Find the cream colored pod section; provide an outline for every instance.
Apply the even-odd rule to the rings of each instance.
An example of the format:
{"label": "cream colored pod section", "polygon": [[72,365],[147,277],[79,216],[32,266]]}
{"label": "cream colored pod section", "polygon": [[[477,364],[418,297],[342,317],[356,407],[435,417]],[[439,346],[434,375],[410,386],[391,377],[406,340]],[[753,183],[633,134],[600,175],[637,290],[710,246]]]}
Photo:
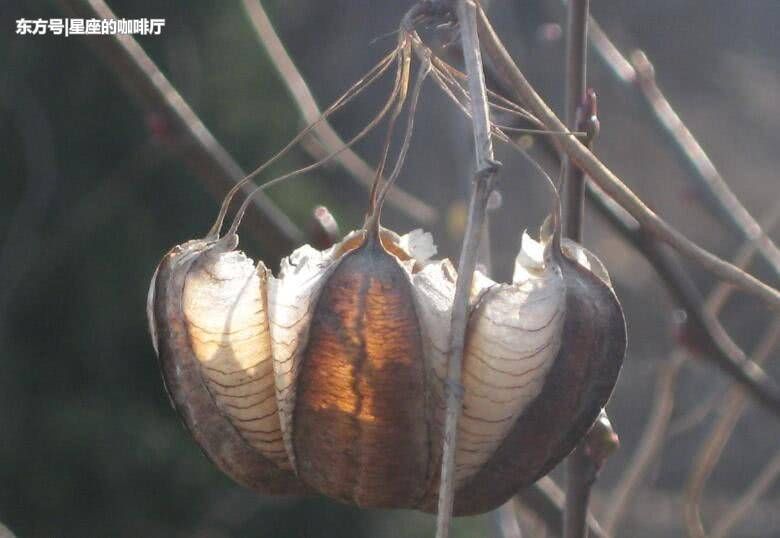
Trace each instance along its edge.
{"label": "cream colored pod section", "polygon": [[[545,246],[523,233],[521,249],[516,259],[512,284],[496,283],[478,271],[474,275],[471,293],[471,310],[464,354],[462,381],[464,396],[462,417],[459,423],[456,459],[456,486],[461,485],[487,462],[525,408],[540,394],[545,379],[560,348],[565,310],[566,287],[557,264],[545,262]],[[446,376],[449,325],[455,287],[455,272],[448,259],[429,265],[413,277],[425,333],[426,354],[439,381],[439,407],[435,423],[441,432],[444,413],[442,383]]]}
{"label": "cream colored pod section", "polygon": [[289,469],[290,465],[282,437],[273,372],[273,362],[266,292],[269,272],[261,262],[257,266],[240,251],[212,248],[201,255],[188,273],[183,290],[182,309],[188,326],[191,348],[201,367],[202,376],[218,407],[248,443],[282,469]]}

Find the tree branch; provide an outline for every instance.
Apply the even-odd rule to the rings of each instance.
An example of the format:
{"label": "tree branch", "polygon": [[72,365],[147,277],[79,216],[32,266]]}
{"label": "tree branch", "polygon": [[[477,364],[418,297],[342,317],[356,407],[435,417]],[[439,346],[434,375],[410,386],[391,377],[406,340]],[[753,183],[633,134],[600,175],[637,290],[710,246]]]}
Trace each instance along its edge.
{"label": "tree branch", "polygon": [[707,350],[701,355],[704,360],[712,362],[743,387],[755,401],[780,418],[780,389],[759,365],[749,359],[742,349],[732,340],[718,319],[705,308],[705,300],[693,279],[674,252],[658,242],[652,235],[648,233],[629,215],[605,195],[594,188],[588,188],[588,196],[599,211],[628,242],[641,252],[665,283],[672,296],[686,312],[688,328],[692,334],[703,337]]}
{"label": "tree branch", "polygon": [[[623,182],[574,136],[551,136],[551,141],[570,157],[595,182],[612,198],[631,214],[653,236],[671,246],[720,278],[735,283],[745,290],[762,298],[775,309],[780,309],[780,292],[695,244],[649,209]],[[510,83],[515,97],[529,109],[545,126],[547,130],[558,132],[567,128],[531,86],[514,62],[495,32],[485,14],[481,10],[479,19],[481,43],[486,54]]]}
{"label": "tree branch", "polygon": [[[87,41],[108,66],[114,70],[119,80],[146,108],[162,114],[176,136],[183,140],[174,146],[181,149],[185,156],[184,161],[217,198],[221,198],[227,189],[245,177],[245,172],[221,144],[217,140],[133,37],[127,33],[108,36],[86,37]],[[263,245],[273,248],[273,252],[285,252],[303,240],[303,233],[264,193],[255,197],[256,216],[258,220],[252,228],[263,232],[256,234]],[[112,19],[117,17],[103,0],[57,0],[62,10],[71,15],[84,18]],[[246,185],[245,193],[251,191],[253,185]]]}
{"label": "tree branch", "polygon": [[[565,494],[561,489],[550,477],[546,476],[542,478],[532,486],[523,490],[516,495],[517,499],[536,514],[545,524],[550,532],[554,535],[559,536],[563,534],[563,515],[565,504]],[[589,511],[587,521],[589,535],[595,538],[604,538],[606,535],[593,515]]]}
{"label": "tree branch", "polygon": [[614,78],[640,95],[655,120],[656,125],[661,128],[667,141],[674,149],[690,171],[694,182],[708,194],[707,201],[742,239],[749,241],[758,240],[760,254],[771,266],[776,276],[780,277],[780,250],[762,229],[760,225],[741,203],[730,188],[698,141],[681,119],[657,85],[654,68],[645,54],[639,51],[632,53],[630,62],[625,58],[596,21],[591,18],[590,41],[599,58],[603,61]]}
{"label": "tree branch", "polygon": [[[250,19],[253,28],[276,70],[289,91],[306,125],[316,124],[312,130],[322,148],[315,149],[304,143],[303,148],[311,153],[316,152],[313,157],[320,158],[323,151],[330,154],[345,146],[345,142],[327,120],[316,123],[320,118],[322,113],[304,79],[295,65],[275,31],[271,22],[259,0],[242,0],[243,7]],[[387,202],[406,216],[426,224],[433,222],[437,216],[437,212],[434,208],[396,186],[388,195]],[[336,159],[352,178],[365,187],[371,189],[376,171],[349,147],[337,155]]]}
{"label": "tree branch", "polygon": [[680,369],[683,364],[684,355],[680,352],[676,352],[660,366],[657,377],[653,406],[637,448],[626,468],[627,469],[614,489],[609,501],[607,512],[603,519],[605,533],[609,536],[614,536],[626,510],[652,463],[656,461],[667,438],[667,431],[674,405],[676,383]]}
{"label": "tree branch", "polygon": [[[740,386],[732,386],[726,394],[721,407],[723,411],[718,421],[713,425],[709,437],[703,442],[695,459],[696,464],[690,474],[685,488],[684,503],[684,512],[686,527],[690,536],[694,538],[704,538],[705,534],[699,511],[699,506],[706,482],[717,463],[737,423],[744,411],[747,396]],[[753,354],[754,361],[758,363],[764,363],[780,339],[780,316],[776,316],[766,331]]]}
{"label": "tree branch", "polygon": [[760,498],[773,484],[780,476],[780,451],[777,451],[769,462],[759,473],[758,477],[755,481],[741,497],[734,502],[714,525],[711,534],[711,538],[724,538],[729,535],[731,530],[739,521],[745,517]]}
{"label": "tree branch", "polygon": [[[589,8],[589,0],[569,0],[567,11],[567,44],[565,97],[567,126],[572,131],[586,130],[590,133],[585,142],[588,147],[592,144],[598,125],[596,111],[595,94],[587,94],[587,31]],[[599,436],[607,435],[617,443],[617,438],[603,409],[602,416],[597,423],[584,437],[567,459],[566,464],[567,473],[563,538],[584,538],[588,535],[587,524],[588,506],[592,487],[604,461],[595,461],[591,448],[599,442]],[[586,177],[581,168],[575,165],[568,156],[564,156],[563,164],[565,181],[564,190],[565,211],[563,217],[563,227],[566,236],[575,241],[582,243]],[[594,129],[588,129],[587,121],[592,121]],[[604,429],[610,429],[606,435]]]}
{"label": "tree branch", "polygon": [[450,349],[447,372],[446,409],[441,477],[438,502],[437,527],[437,538],[448,538],[451,524],[454,493],[454,469],[458,423],[462,409],[463,391],[461,382],[464,342],[467,323],[469,293],[478,255],[478,249],[486,213],[487,204],[496,179],[496,174],[500,166],[494,159],[487,100],[477,27],[477,8],[473,0],[457,0],[457,16],[460,26],[465,65],[468,79],[477,169],[474,180],[475,184],[470,198],[467,225],[460,255],[450,328]]}

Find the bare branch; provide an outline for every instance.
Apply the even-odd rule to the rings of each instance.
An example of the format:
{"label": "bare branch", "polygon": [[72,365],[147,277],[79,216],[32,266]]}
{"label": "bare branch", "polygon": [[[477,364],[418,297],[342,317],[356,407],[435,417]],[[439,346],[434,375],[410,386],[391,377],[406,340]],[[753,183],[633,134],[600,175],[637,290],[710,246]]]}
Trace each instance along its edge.
{"label": "bare branch", "polygon": [[[590,0],[569,0],[567,6],[566,69],[565,100],[565,116],[566,124],[571,131],[584,130],[582,119],[587,93],[587,50],[588,20]],[[582,169],[573,165],[568,157],[564,156],[563,164],[565,172],[563,228],[565,235],[578,242],[582,242],[582,223],[584,214],[585,180]]]}
{"label": "bare branch", "polygon": [[[298,70],[275,31],[271,22],[259,0],[242,0],[242,4],[262,45],[265,49],[278,73],[292,96],[306,124],[315,124],[320,118],[322,114],[306,82]],[[427,204],[396,186],[388,195],[387,202],[407,216],[423,223],[432,223],[437,217],[437,211]],[[376,171],[351,149],[347,149],[338,155],[337,160],[352,177],[365,187],[371,189]],[[314,126],[313,131],[326,154],[332,153],[346,144],[328,121],[321,121]],[[304,144],[303,147],[317,158],[322,150],[313,149],[311,145]]]}
{"label": "bare branch", "polygon": [[[703,442],[695,459],[696,465],[690,474],[685,488],[684,505],[684,512],[686,525],[689,535],[695,538],[704,538],[705,534],[699,511],[699,506],[706,482],[717,463],[739,419],[742,415],[746,404],[746,395],[742,388],[735,385],[729,389],[721,405],[722,415],[713,427],[707,440]],[[776,316],[755,350],[753,360],[759,364],[764,363],[780,339],[780,316]]]}
{"label": "bare branch", "polygon": [[461,29],[461,40],[468,79],[477,168],[470,200],[467,224],[460,255],[450,328],[450,347],[447,372],[446,409],[441,477],[438,502],[437,527],[437,538],[448,538],[450,530],[454,495],[454,469],[458,422],[462,411],[463,391],[461,380],[465,334],[467,322],[469,292],[471,288],[488,201],[496,179],[496,174],[500,166],[494,159],[488,107],[477,27],[477,7],[473,0],[457,0],[457,16]]}
{"label": "bare branch", "polygon": [[626,471],[610,497],[607,513],[603,519],[605,533],[609,536],[616,536],[615,531],[618,527],[626,510],[652,463],[656,461],[666,438],[667,430],[674,406],[674,393],[679,372],[684,362],[684,354],[677,352],[659,367],[652,410],[641,437],[638,447],[626,467]]}
{"label": "bare branch", "polygon": [[[716,317],[734,291],[734,286],[727,283],[720,283],[710,294],[704,307],[711,316]],[[756,238],[741,246],[735,257],[735,264],[739,267],[746,267],[759,250],[760,244],[760,238]],[[768,233],[780,222],[780,199],[778,199],[774,206],[762,220],[761,225],[762,229]]]}
{"label": "bare branch", "polygon": [[[517,494],[516,498],[540,518],[554,535],[559,536],[563,534],[563,514],[565,502],[565,494],[561,489],[550,477],[546,475],[530,487],[523,490]],[[595,538],[604,538],[606,535],[593,515],[589,511],[587,519],[589,535]]]}
{"label": "bare branch", "polygon": [[732,340],[718,319],[704,308],[705,299],[690,274],[682,264],[674,252],[659,242],[618,205],[596,188],[588,188],[589,197],[599,211],[628,242],[641,252],[665,283],[673,297],[686,312],[689,331],[703,339],[707,350],[701,358],[712,362],[743,387],[756,402],[762,405],[776,416],[780,417],[780,389],[761,367],[749,359],[742,349]]}
{"label": "bare branch", "polygon": [[[161,113],[172,128],[174,134],[183,141],[175,146],[182,149],[186,157],[184,161],[211,191],[215,197],[221,198],[227,189],[245,177],[245,172],[221,144],[217,140],[133,37],[127,33],[108,36],[86,37],[88,42],[100,56],[116,73],[121,83],[147,108]],[[254,199],[259,221],[253,229],[263,231],[257,234],[262,244],[273,247],[275,252],[285,252],[303,240],[303,232],[263,193]],[[59,5],[67,13],[78,17],[108,19],[117,17],[103,0],[58,0]],[[248,184],[246,193],[252,188]]]}
{"label": "bare branch", "polygon": [[519,526],[514,505],[514,497],[490,513],[495,538],[522,538],[522,533]]}
{"label": "bare branch", "polygon": [[747,515],[750,510],[755,504],[766,492],[780,476],[780,451],[777,451],[773,457],[769,462],[759,473],[759,477],[743,495],[735,502],[731,506],[714,525],[711,534],[711,538],[725,538],[736,524]]}
{"label": "bare branch", "polygon": [[[589,9],[589,0],[569,0],[567,12],[567,45],[565,97],[567,126],[572,131],[587,130],[586,119],[592,119],[594,127],[598,125],[594,93],[588,101],[587,86],[587,32]],[[602,415],[566,460],[567,475],[563,534],[564,538],[585,538],[587,534],[587,516],[591,490],[603,461],[595,461],[595,455],[590,450],[591,446],[599,442],[599,435],[605,435],[604,429],[610,430],[606,435],[617,443],[617,438],[603,408]],[[563,227],[566,236],[575,241],[582,242],[586,178],[582,169],[565,156],[563,162],[565,181]],[[585,142],[589,147],[592,142],[595,132],[595,128]]]}
{"label": "bare branch", "polygon": [[[775,309],[780,309],[780,292],[698,246],[653,212],[608,168],[574,136],[551,136],[551,141],[585,171],[588,176],[625,209],[652,235],[671,246],[720,278],[729,281],[762,298]],[[480,9],[480,38],[485,53],[504,77],[511,83],[515,98],[525,105],[550,131],[562,131],[566,127],[533,88],[514,62],[495,32],[485,14]]]}
{"label": "bare branch", "polygon": [[631,53],[631,61],[627,60],[597,22],[591,16],[589,38],[594,50],[616,80],[633,89],[639,94],[658,125],[663,130],[666,139],[690,170],[692,179],[709,194],[707,200],[744,241],[756,241],[760,252],[774,270],[776,276],[780,276],[780,250],[762,229],[763,228],[739,201],[700,144],[681,119],[657,84],[652,64],[642,50]]}

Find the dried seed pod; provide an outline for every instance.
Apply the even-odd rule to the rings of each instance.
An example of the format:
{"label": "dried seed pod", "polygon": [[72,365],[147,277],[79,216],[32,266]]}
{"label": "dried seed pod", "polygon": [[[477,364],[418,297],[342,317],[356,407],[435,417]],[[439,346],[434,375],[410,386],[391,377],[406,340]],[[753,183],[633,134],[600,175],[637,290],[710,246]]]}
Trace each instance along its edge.
{"label": "dried seed pod", "polygon": [[[164,257],[151,283],[148,304],[150,328],[171,400],[195,438],[212,460],[233,479],[259,492],[278,494],[318,493],[361,506],[435,510],[441,458],[446,367],[456,274],[449,260],[431,261],[436,249],[429,234],[415,231],[401,237],[379,225],[382,204],[409,147],[414,107],[430,64],[423,63],[412,94],[407,130],[397,162],[384,187],[379,189],[390,139],[379,167],[364,227],[323,252],[306,245],[283,260],[278,277],[237,251],[237,226],[249,200],[245,200],[226,236],[218,237],[232,190],[207,238],[176,247]],[[604,267],[592,254],[572,243],[561,244],[559,228],[539,243],[525,235],[511,284],[499,284],[476,272],[474,277],[464,354],[464,405],[455,458],[456,476],[455,515],[480,513],[497,507],[523,487],[541,477],[570,452],[609,398],[625,353],[625,323]],[[399,69],[390,103],[396,103],[389,130],[400,112],[408,83],[410,44],[405,42],[399,49]]]}
{"label": "dried seed pod", "polygon": [[[159,357],[166,388],[172,403],[195,439],[211,460],[236,481],[259,492],[274,494],[304,493],[306,489],[278,453],[281,438],[273,430],[279,431],[272,375],[268,377],[267,328],[263,326],[264,299],[260,287],[254,287],[260,280],[238,253],[232,252],[236,242],[223,240],[194,240],[174,248],[165,256],[154,274],[148,296],[147,311],[153,342]],[[270,433],[253,433],[248,430],[268,430]],[[262,411],[269,416],[256,415]]]}
{"label": "dried seed pod", "polygon": [[[494,452],[481,468],[462,484],[455,496],[455,513],[461,515],[476,514],[495,508],[520,490],[545,475],[571,451],[591,426],[610,397],[618,376],[626,350],[626,331],[623,313],[603,264],[591,253],[578,244],[564,240],[561,248],[556,232],[545,247],[549,263],[558,267],[565,286],[565,296],[559,350],[549,369],[540,392],[522,412]],[[435,510],[435,504],[427,504],[427,510]]]}

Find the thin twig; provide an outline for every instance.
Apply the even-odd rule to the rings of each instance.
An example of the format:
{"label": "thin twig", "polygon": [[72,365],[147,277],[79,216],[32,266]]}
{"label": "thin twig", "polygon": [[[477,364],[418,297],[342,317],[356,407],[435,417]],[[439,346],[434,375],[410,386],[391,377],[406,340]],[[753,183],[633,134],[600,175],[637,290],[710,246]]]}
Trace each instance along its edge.
{"label": "thin twig", "polygon": [[[565,101],[565,123],[571,131],[584,130],[580,120],[587,95],[587,50],[588,20],[590,0],[569,0],[567,7],[566,68]],[[578,242],[582,242],[582,225],[584,213],[585,187],[585,179],[582,169],[577,166],[573,166],[569,158],[564,156],[563,164],[565,177],[564,190],[564,202],[563,229],[566,236]],[[592,137],[587,141],[592,144]]]}
{"label": "thin twig", "polygon": [[705,310],[705,299],[689,272],[680,262],[674,252],[656,240],[654,236],[645,230],[627,213],[599,190],[588,187],[588,196],[598,210],[629,243],[641,252],[665,283],[673,297],[686,313],[688,326],[692,334],[702,337],[708,350],[700,356],[705,360],[711,361],[735,381],[743,386],[752,399],[780,418],[780,389],[759,365],[749,359],[743,350],[733,341],[717,318]]}
{"label": "thin twig", "polygon": [[[542,520],[550,532],[556,536],[561,536],[563,532],[563,514],[565,503],[565,492],[547,475],[538,481],[534,485],[519,492],[516,498]],[[593,538],[604,538],[606,535],[593,515],[589,511],[587,519],[589,536]]]}
{"label": "thin twig", "polygon": [[[242,4],[261,43],[270,57],[271,61],[291,95],[305,123],[314,124],[321,117],[322,113],[305,81],[284,47],[262,5],[261,0],[242,0]],[[407,216],[422,223],[430,223],[436,219],[437,213],[434,208],[396,186],[388,195],[388,203]],[[374,180],[375,170],[350,148],[338,155],[337,160],[351,176],[366,188],[370,188]],[[317,142],[323,146],[326,154],[332,153],[346,144],[328,121],[320,121],[312,130],[316,136]],[[304,144],[303,148],[309,150],[311,146]]]}
{"label": "thin twig", "polygon": [[[734,291],[734,286],[727,283],[720,283],[710,294],[704,306],[705,310],[713,317],[717,317],[720,311],[726,303],[728,299]],[[744,267],[748,266],[751,260],[760,249],[760,240],[756,238],[741,246],[735,257],[735,264],[740,267]],[[771,232],[780,220],[780,199],[778,199],[765,217],[761,219],[761,227],[767,233]]]}
{"label": "thin twig", "polygon": [[518,522],[514,505],[514,497],[490,513],[490,517],[493,529],[493,535],[497,538],[522,538],[522,533]]}
{"label": "thin twig", "polygon": [[473,0],[457,0],[457,16],[461,30],[461,39],[471,99],[471,109],[477,167],[469,205],[468,219],[460,255],[450,328],[450,348],[447,372],[446,409],[441,476],[438,503],[437,526],[437,538],[448,538],[450,530],[454,495],[454,469],[458,422],[462,410],[463,392],[461,381],[464,344],[467,321],[468,303],[488,201],[496,180],[496,175],[500,166],[494,159],[488,107],[477,27],[477,7]]}
{"label": "thin twig", "polygon": [[[606,193],[638,220],[646,231],[694,261],[720,278],[735,283],[745,290],[762,298],[775,309],[780,309],[780,292],[695,244],[648,208],[627,186],[586,147],[574,135],[550,137],[550,140],[583,169],[590,179],[597,183]],[[528,107],[532,114],[542,121],[549,131],[562,131],[566,127],[528,82],[509,54],[492,27],[484,12],[480,11],[479,21],[481,42],[486,55],[512,86],[515,98]]]}
{"label": "thin twig", "polygon": [[659,367],[652,409],[638,445],[620,481],[613,491],[608,504],[608,510],[603,519],[605,533],[609,536],[616,536],[615,531],[618,527],[637,489],[641,484],[652,463],[656,461],[666,439],[667,430],[674,406],[674,393],[679,372],[685,358],[682,352],[676,352]]}
{"label": "thin twig", "polygon": [[[181,147],[185,157],[184,161],[211,191],[214,196],[221,198],[228,187],[233,185],[245,177],[245,172],[227,151],[214,137],[204,124],[133,37],[127,33],[108,36],[87,37],[88,42],[101,57],[116,73],[120,81],[148,109],[161,113],[171,128],[175,137],[183,139],[176,147]],[[263,193],[255,199],[257,225],[253,229],[263,231],[257,234],[262,244],[273,247],[274,252],[284,253],[303,240],[303,232]],[[57,0],[65,13],[85,18],[115,19],[116,15],[103,0]]]}
{"label": "thin twig", "polygon": [[[684,513],[686,526],[690,536],[696,538],[704,538],[705,534],[700,515],[699,506],[706,482],[717,463],[739,419],[742,415],[746,404],[746,395],[742,388],[736,385],[730,388],[725,397],[721,407],[723,414],[713,427],[709,436],[702,445],[695,459],[696,465],[690,474],[686,485],[684,499]],[[765,362],[780,339],[780,316],[776,316],[768,328],[755,350],[753,360],[759,364]]]}
{"label": "thin twig", "polygon": [[750,510],[760,498],[773,484],[780,476],[780,450],[775,453],[771,460],[761,470],[757,479],[739,499],[732,503],[730,507],[713,526],[712,532],[710,534],[710,538],[725,538],[736,524],[748,514]]}
{"label": "thin twig", "polygon": [[691,171],[691,177],[709,195],[708,201],[739,235],[741,239],[748,241],[757,241],[760,253],[772,267],[776,276],[780,276],[780,251],[773,241],[762,230],[761,226],[742,204],[730,188],[698,141],[681,119],[657,84],[653,67],[646,55],[639,50],[632,53],[630,62],[625,58],[596,21],[591,18],[590,41],[599,58],[606,64],[610,73],[620,82],[637,90],[658,124],[666,134],[666,139]]}
{"label": "thin twig", "polygon": [[[583,112],[586,107],[587,77],[587,28],[589,9],[589,0],[569,0],[567,11],[567,40],[565,96],[567,128],[571,131],[583,130],[585,126],[581,119],[595,117],[595,101],[591,100],[588,112]],[[591,435],[598,435],[598,427],[588,432],[566,461],[566,493],[563,538],[584,538],[588,535],[586,523],[591,490],[601,464],[592,461],[588,448]],[[582,169],[565,156],[563,162],[565,182],[563,186],[564,190],[564,204],[563,227],[565,235],[574,241],[582,242],[585,192],[585,177]],[[593,138],[589,137],[586,142],[588,146],[593,142]],[[609,423],[605,414],[605,424]]]}

